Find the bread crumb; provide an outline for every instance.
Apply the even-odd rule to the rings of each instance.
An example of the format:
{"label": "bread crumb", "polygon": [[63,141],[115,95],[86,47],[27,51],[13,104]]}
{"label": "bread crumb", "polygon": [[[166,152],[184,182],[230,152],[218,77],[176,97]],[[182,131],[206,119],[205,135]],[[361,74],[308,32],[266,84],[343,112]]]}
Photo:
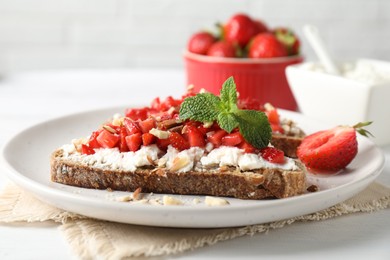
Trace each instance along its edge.
{"label": "bread crumb", "polygon": [[194,198],[192,202],[194,203],[192,204],[198,204],[202,201],[198,198]]}
{"label": "bread crumb", "polygon": [[219,198],[208,196],[206,196],[205,199],[205,204],[208,206],[220,206],[229,205],[229,202],[227,200]]}

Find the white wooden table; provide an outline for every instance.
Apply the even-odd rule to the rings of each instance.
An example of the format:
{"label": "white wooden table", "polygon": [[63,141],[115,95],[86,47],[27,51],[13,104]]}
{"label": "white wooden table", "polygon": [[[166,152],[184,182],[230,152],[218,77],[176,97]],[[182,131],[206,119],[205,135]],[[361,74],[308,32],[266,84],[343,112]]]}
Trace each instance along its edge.
{"label": "white wooden table", "polygon": [[[75,112],[105,107],[147,103],[155,97],[171,95],[179,97],[185,89],[185,78],[183,70],[135,70],[119,69],[117,70],[98,70],[52,71],[21,73],[4,77],[0,83],[0,145],[4,144],[13,134],[40,121]],[[358,259],[390,259],[390,209],[368,214],[355,214],[320,222],[299,223],[261,235],[245,237],[221,243],[169,258],[197,259],[201,258],[218,259],[230,258],[275,259],[343,259],[347,258]],[[23,224],[0,225],[0,259],[76,259],[57,228],[57,224],[47,223]],[[390,186],[390,146],[382,147],[386,157],[386,164],[384,170],[378,179],[379,182]],[[0,169],[0,189],[7,181]]]}

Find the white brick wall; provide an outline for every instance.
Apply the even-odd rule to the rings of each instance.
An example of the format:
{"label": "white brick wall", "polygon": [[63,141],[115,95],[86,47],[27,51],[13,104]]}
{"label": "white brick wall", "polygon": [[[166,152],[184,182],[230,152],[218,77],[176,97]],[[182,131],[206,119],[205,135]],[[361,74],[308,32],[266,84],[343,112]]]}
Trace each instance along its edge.
{"label": "white brick wall", "polygon": [[386,0],[243,0],[88,0],[0,0],[0,73],[25,70],[71,68],[78,67],[106,68],[121,67],[179,67],[183,65],[181,53],[191,33],[204,28],[211,28],[216,21],[225,21],[235,12],[244,12],[264,20],[272,27],[282,25],[290,26],[300,35],[303,43],[303,52],[309,61],[317,58],[302,35],[301,28],[306,23],[312,23],[319,27],[327,44],[334,55],[340,58],[364,57],[390,60],[390,1]]}

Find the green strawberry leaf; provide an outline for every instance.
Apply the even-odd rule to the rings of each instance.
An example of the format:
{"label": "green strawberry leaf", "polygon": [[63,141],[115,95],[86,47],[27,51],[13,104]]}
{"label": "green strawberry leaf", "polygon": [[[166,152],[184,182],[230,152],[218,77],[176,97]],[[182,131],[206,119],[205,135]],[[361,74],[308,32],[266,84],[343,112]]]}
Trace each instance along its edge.
{"label": "green strawberry leaf", "polygon": [[369,122],[360,122],[354,125],[353,128],[360,134],[366,137],[370,137],[368,136],[374,137],[374,135],[367,130],[362,127],[364,127],[372,124],[373,122],[371,121],[367,121]]}

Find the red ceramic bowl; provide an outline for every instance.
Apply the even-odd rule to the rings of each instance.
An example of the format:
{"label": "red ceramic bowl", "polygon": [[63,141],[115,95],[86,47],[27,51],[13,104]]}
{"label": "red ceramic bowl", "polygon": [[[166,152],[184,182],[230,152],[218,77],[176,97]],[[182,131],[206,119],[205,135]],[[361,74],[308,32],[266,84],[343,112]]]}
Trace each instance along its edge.
{"label": "red ceramic bowl", "polygon": [[255,98],[261,103],[268,102],[277,107],[289,110],[297,110],[297,104],[294,98],[287,81],[285,73],[285,69],[288,65],[300,63],[304,60],[301,56],[294,56],[288,57],[256,59],[242,58],[227,58],[213,57],[191,53],[187,51],[184,54],[185,64],[187,75],[187,83],[194,85],[195,90],[198,91],[203,88],[209,92],[219,94],[222,85],[225,80],[231,76],[233,76],[236,83],[240,98]]}

